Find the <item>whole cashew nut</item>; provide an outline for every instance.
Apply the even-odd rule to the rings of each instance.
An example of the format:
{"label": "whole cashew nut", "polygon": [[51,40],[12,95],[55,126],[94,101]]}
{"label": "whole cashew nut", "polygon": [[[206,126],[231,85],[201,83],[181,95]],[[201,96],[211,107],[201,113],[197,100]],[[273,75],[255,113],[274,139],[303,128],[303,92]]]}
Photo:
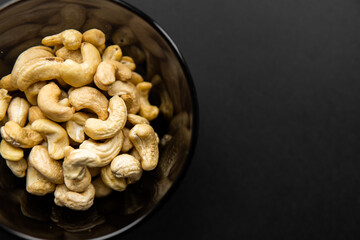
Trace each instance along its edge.
{"label": "whole cashew nut", "polygon": [[157,108],[156,106],[150,104],[148,98],[150,89],[152,88],[152,84],[148,82],[140,82],[136,87],[138,88],[140,95],[139,101],[140,103],[140,110],[139,114],[144,117],[150,121],[154,119],[158,116],[159,112],[158,106]]}
{"label": "whole cashew nut", "polygon": [[30,165],[29,165],[27,170],[26,179],[26,191],[30,193],[39,196],[43,196],[55,190],[55,184],[49,181],[35,169]]}
{"label": "whole cashew nut", "polygon": [[64,184],[62,185],[57,185],[54,194],[55,198],[54,201],[56,205],[61,206],[65,206],[71,209],[76,210],[84,210],[82,211],[89,209],[93,204],[94,199],[95,195],[95,189],[93,185],[91,184],[86,188],[84,192],[80,193],[71,191]]}
{"label": "whole cashew nut", "polygon": [[4,119],[5,116],[10,102],[12,97],[9,95],[8,94],[8,90],[4,89],[0,89],[0,120]]}
{"label": "whole cashew nut", "polygon": [[8,91],[13,91],[17,90],[17,87],[15,86],[13,86],[12,82],[12,78],[11,74],[9,74],[1,78],[0,83],[0,88],[5,90],[6,89]]}
{"label": "whole cashew nut", "polygon": [[136,114],[140,109],[140,93],[138,89],[135,85],[128,81],[125,82],[121,81],[116,81],[108,87],[108,94],[111,96],[115,96],[115,95],[119,96],[126,95],[130,95],[131,97],[131,103],[129,107],[129,113],[131,113]]}
{"label": "whole cashew nut", "polygon": [[110,45],[112,46],[108,46],[104,51],[102,57],[102,61],[109,60],[120,61],[122,57],[122,51],[120,47],[121,46],[115,45]]}
{"label": "whole cashew nut", "polygon": [[31,128],[42,135],[47,139],[48,147],[48,151],[51,158],[56,160],[64,158],[65,154],[65,147],[69,145],[69,141],[68,136],[64,128],[63,128],[58,124],[50,120],[46,119],[38,119],[31,124]]}
{"label": "whole cashew nut", "polygon": [[95,140],[105,139],[113,137],[120,130],[124,127],[127,120],[127,111],[126,106],[123,100],[119,96],[115,96],[110,99],[109,104],[109,117],[104,121],[100,119],[90,118],[86,120],[85,127],[85,133],[90,137]]}
{"label": "whole cashew nut", "polygon": [[41,135],[37,132],[31,129],[26,127],[22,127],[17,123],[13,121],[9,121],[2,127],[1,128],[1,135],[3,139],[12,145],[16,147],[27,148],[31,148],[36,145],[43,141],[43,139]]}
{"label": "whole cashew nut", "polygon": [[72,90],[69,94],[69,100],[70,104],[74,107],[76,111],[78,111],[82,109],[89,109],[98,115],[99,119],[103,120],[107,119],[108,115],[108,104],[109,104],[107,99],[100,91],[96,89],[91,87],[86,86],[84,87],[79,88]]}
{"label": "whole cashew nut", "polygon": [[42,44],[46,46],[53,46],[62,44],[66,48],[70,50],[77,50],[80,46],[82,42],[82,34],[78,31],[74,29],[69,29],[57,34],[50,36],[48,36],[42,39]]}
{"label": "whole cashew nut", "polygon": [[83,33],[82,41],[85,42],[87,42],[93,44],[99,51],[101,53],[104,51],[105,47],[106,38],[104,33],[101,31],[97,29],[90,29]]}
{"label": "whole cashew nut", "polygon": [[7,165],[14,175],[20,178],[21,178],[25,177],[27,168],[27,161],[23,158],[18,161],[14,161],[6,160],[6,163]]}
{"label": "whole cashew nut", "polygon": [[61,93],[61,92],[60,88],[53,82],[51,82],[40,89],[38,96],[38,105],[40,109],[45,115],[45,116],[54,121],[60,122],[64,122],[70,120],[75,112],[75,108],[73,107],[69,107],[59,104],[59,97]]}
{"label": "whole cashew nut", "polygon": [[65,177],[64,179],[66,187],[70,190],[76,192],[82,192],[86,190],[87,188],[91,183],[91,176],[90,172],[86,166],[85,169],[85,174],[83,178],[79,179],[73,179]]}
{"label": "whole cashew nut", "polygon": [[134,157],[132,155],[126,154],[121,154],[113,159],[110,166],[111,170],[115,177],[120,178],[127,178],[128,183],[134,183],[138,181],[141,177],[142,173],[142,170],[140,162]]}
{"label": "whole cashew nut", "polygon": [[150,125],[146,124],[137,124],[130,130],[129,135],[131,141],[141,157],[141,163],[142,169],[148,171],[153,170],[157,166],[159,155],[159,151],[158,146],[157,137],[154,130]]}
{"label": "whole cashew nut", "polygon": [[24,91],[26,97],[30,104],[35,105],[37,105],[37,97],[40,90],[43,87],[48,83],[45,82],[37,82],[33,84]]}
{"label": "whole cashew nut", "polygon": [[132,76],[131,77],[128,81],[135,85],[137,85],[139,83],[144,82],[144,80],[142,76],[136,72],[132,72]]}
{"label": "whole cashew nut", "polygon": [[126,178],[119,178],[115,177],[115,176],[111,170],[110,165],[107,165],[101,169],[101,178],[104,184],[116,191],[123,191],[126,189],[127,185]]}
{"label": "whole cashew nut", "polygon": [[94,78],[94,82],[96,86],[103,90],[107,90],[109,86],[113,83],[118,79],[122,81],[126,81],[130,79],[131,79],[132,73],[130,69],[123,64],[117,61],[111,60],[105,60],[99,64],[96,72]]}
{"label": "whole cashew nut", "polygon": [[28,115],[28,110],[29,112],[30,104],[24,99],[19,97],[15,97],[17,98],[12,99],[7,110],[8,116],[9,121],[13,121],[17,123],[22,127],[24,127],[26,123]]}
{"label": "whole cashew nut", "polygon": [[22,149],[20,148],[15,147],[8,143],[4,140],[1,140],[0,147],[0,153],[2,157],[6,160],[13,161],[19,161],[24,157],[24,153]]}
{"label": "whole cashew nut", "polygon": [[134,126],[138,124],[150,124],[150,122],[145,118],[141,116],[135,114],[131,114],[129,113],[127,117],[128,122],[132,124]]}

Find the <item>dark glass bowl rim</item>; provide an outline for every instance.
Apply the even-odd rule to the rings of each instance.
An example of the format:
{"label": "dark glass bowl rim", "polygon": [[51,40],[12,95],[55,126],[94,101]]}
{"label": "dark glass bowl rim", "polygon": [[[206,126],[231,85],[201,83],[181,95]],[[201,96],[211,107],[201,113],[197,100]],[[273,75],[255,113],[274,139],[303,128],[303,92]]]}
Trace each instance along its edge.
{"label": "dark glass bowl rim", "polygon": [[[161,26],[149,16],[142,11],[130,4],[121,0],[108,0],[120,5],[141,18],[145,21],[155,30],[159,33],[161,37],[165,40],[176,56],[184,73],[191,94],[193,110],[192,123],[192,133],[189,152],[186,160],[178,176],[175,180],[170,188],[154,207],[152,208],[142,216],[130,224],[118,230],[100,237],[92,238],[95,240],[107,239],[116,236],[137,226],[157,210],[160,208],[173,193],[185,176],[195,152],[199,131],[199,108],[197,95],[194,82],[187,64],[182,54],[175,43]],[[16,236],[27,239],[36,240],[41,239],[14,230],[0,223],[0,227]],[[23,0],[10,0],[0,5],[0,11],[18,2]]]}

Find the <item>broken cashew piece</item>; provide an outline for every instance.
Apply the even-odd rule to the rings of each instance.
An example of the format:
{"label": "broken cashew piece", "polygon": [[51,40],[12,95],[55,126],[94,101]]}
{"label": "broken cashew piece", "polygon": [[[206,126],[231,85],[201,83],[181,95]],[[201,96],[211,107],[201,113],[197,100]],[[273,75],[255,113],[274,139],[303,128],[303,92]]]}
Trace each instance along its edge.
{"label": "broken cashew piece", "polygon": [[48,36],[42,39],[42,44],[46,46],[53,46],[62,44],[65,47],[70,50],[77,50],[80,46],[82,42],[82,34],[78,31],[73,29],[69,29],[57,34],[50,36]]}
{"label": "broken cashew piece", "polygon": [[75,210],[81,210],[83,211],[89,209],[93,204],[94,199],[95,195],[95,189],[93,185],[91,184],[86,188],[84,192],[80,193],[71,191],[64,185],[66,184],[64,184],[56,186],[54,194],[55,198],[54,201],[56,205],[61,206],[65,206],[68,208]]}
{"label": "broken cashew piece", "polygon": [[112,189],[116,191],[123,191],[126,189],[127,185],[126,179],[124,178],[119,178],[115,177],[115,176],[111,170],[111,168],[109,164],[101,169],[101,175],[100,175],[103,182],[106,185]]}
{"label": "broken cashew piece", "polygon": [[38,119],[31,124],[31,128],[45,137],[47,141],[48,145],[48,151],[51,158],[57,160],[64,158],[65,154],[65,147],[69,145],[69,141],[68,136],[64,128],[63,128],[58,124],[50,120],[46,119]]}
{"label": "broken cashew piece", "polygon": [[83,34],[82,40],[83,42],[87,42],[93,44],[99,51],[101,53],[104,51],[105,47],[105,43],[106,39],[105,34],[101,31],[97,29],[92,29],[85,31]]}
{"label": "broken cashew piece", "polygon": [[91,115],[86,113],[80,112],[76,112],[70,120],[66,122],[66,130],[70,138],[74,141],[78,143],[80,143],[84,142],[85,138],[84,126],[85,124],[86,119],[87,119],[92,116]]}
{"label": "broken cashew piece", "polygon": [[0,153],[2,157],[6,160],[11,161],[20,161],[24,156],[24,154],[23,149],[15,147],[10,144],[4,140],[1,140],[0,147]]}
{"label": "broken cashew piece", "polygon": [[159,156],[159,152],[156,134],[154,130],[150,125],[146,124],[137,124],[130,130],[129,135],[131,141],[141,157],[141,165],[143,170],[149,171],[154,169],[157,165]]}
{"label": "broken cashew piece", "polygon": [[70,50],[65,47],[62,47],[56,51],[55,54],[58,57],[60,57],[66,60],[66,59],[70,59],[80,64],[81,63],[83,62],[82,55],[81,56],[81,51],[79,49],[75,50]]}
{"label": "broken cashew piece", "polygon": [[12,99],[7,110],[8,116],[9,121],[13,121],[17,123],[22,127],[24,127],[26,123],[28,117],[28,113],[30,106],[30,104],[24,99],[19,97],[15,97],[17,98]]}
{"label": "broken cashew piece", "polygon": [[159,112],[159,110],[157,106],[151,105],[148,99],[150,89],[152,88],[152,84],[148,82],[140,82],[136,87],[138,88],[140,95],[139,101],[140,103],[140,110],[139,114],[144,117],[150,121],[154,119],[158,116]]}
{"label": "broken cashew piece", "polygon": [[43,196],[55,190],[55,184],[46,179],[46,178],[30,165],[29,165],[27,170],[26,179],[26,191],[30,193],[39,196]]}
{"label": "broken cashew piece", "polygon": [[1,128],[1,135],[3,139],[15,147],[27,148],[31,148],[36,145],[43,141],[43,139],[41,135],[37,132],[27,127],[22,127],[17,123],[13,121],[9,121],[2,127]]}
{"label": "broken cashew piece", "polygon": [[132,71],[134,71],[136,69],[136,65],[134,61],[131,57],[127,56],[123,56],[120,62],[127,67]]}
{"label": "broken cashew piece", "polygon": [[110,45],[112,46],[108,46],[104,51],[102,57],[102,61],[109,60],[120,61],[122,57],[122,51],[120,47],[121,46],[115,45]]}
{"label": "broken cashew piece", "polygon": [[35,105],[37,105],[37,97],[40,90],[43,87],[48,83],[45,82],[37,82],[33,84],[24,91],[26,97],[30,104]]}
{"label": "broken cashew piece", "polygon": [[0,120],[4,119],[5,116],[10,102],[12,97],[9,95],[8,94],[8,90],[4,89],[0,89]]}
{"label": "broken cashew piece", "polygon": [[[38,95],[38,105],[40,109],[45,115],[45,116],[54,121],[60,122],[64,122],[70,120],[75,112],[75,108],[73,107],[69,107],[59,104],[59,97],[61,93],[60,89],[54,82],[50,82],[50,83],[41,88],[41,89]],[[68,101],[69,100],[65,98],[64,100]]]}
{"label": "broken cashew piece", "polygon": [[25,177],[27,168],[28,166],[27,161],[23,158],[18,161],[14,161],[6,160],[6,163],[7,165],[14,175],[20,178],[21,178]]}
{"label": "broken cashew piece", "polygon": [[134,157],[132,155],[126,154],[121,154],[113,159],[110,166],[111,170],[115,177],[120,178],[127,178],[127,180],[128,184],[137,182],[141,177],[142,173],[142,170],[140,162]]}
{"label": "broken cashew piece", "polygon": [[120,62],[112,60],[106,60],[102,62],[101,62],[98,67],[96,73],[94,77],[94,82],[96,86],[103,90],[107,90],[111,84],[115,82],[118,79],[122,81],[126,81],[130,79],[131,79],[132,73],[130,69]]}
{"label": "broken cashew piece", "polygon": [[120,130],[124,127],[127,119],[127,111],[126,106],[123,100],[119,96],[115,96],[110,99],[109,104],[109,117],[104,121],[100,119],[90,118],[86,120],[85,125],[85,133],[90,137],[95,140],[105,139],[113,137]]}

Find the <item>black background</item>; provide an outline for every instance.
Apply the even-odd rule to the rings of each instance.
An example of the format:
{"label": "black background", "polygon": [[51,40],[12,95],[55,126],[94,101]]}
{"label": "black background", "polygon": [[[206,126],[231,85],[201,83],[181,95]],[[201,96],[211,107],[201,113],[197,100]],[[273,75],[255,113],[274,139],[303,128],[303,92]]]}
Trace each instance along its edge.
{"label": "black background", "polygon": [[[360,26],[360,2],[355,0],[209,0],[205,1],[175,0],[127,0],[150,16],[164,28],[182,52],[190,68],[198,93],[200,112],[200,129],[196,151],[185,177],[165,203],[141,223],[124,234],[112,239],[330,239],[358,239],[360,219]],[[0,235],[14,240],[7,232]]]}

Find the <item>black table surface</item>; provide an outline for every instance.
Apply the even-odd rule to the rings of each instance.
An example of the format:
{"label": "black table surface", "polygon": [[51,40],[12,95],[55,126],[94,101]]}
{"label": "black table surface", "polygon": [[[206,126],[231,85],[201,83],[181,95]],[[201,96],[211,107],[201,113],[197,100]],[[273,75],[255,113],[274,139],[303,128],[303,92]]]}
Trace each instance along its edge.
{"label": "black table surface", "polygon": [[[200,129],[196,151],[185,177],[164,204],[134,228],[112,239],[330,239],[358,239],[360,230],[360,54],[360,2],[352,0],[221,0],[194,1],[158,0],[127,0],[150,16],[164,28],[182,52],[190,68],[198,93],[200,112]],[[1,231],[0,239],[16,239],[7,233]]]}

